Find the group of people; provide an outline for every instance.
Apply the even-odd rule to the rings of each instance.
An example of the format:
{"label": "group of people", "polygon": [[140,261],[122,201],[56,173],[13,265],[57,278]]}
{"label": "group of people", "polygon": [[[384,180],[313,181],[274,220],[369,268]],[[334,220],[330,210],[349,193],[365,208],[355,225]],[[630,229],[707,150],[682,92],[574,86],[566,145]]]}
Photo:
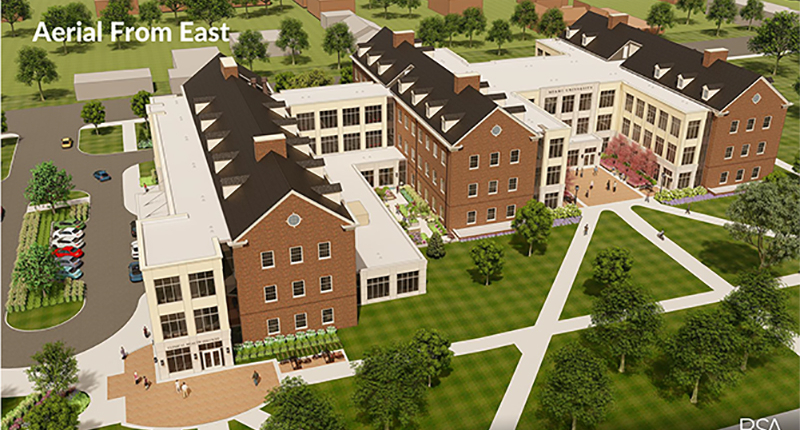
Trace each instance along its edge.
{"label": "group of people", "polygon": [[187,398],[190,394],[190,389],[186,383],[187,382],[182,382],[176,379],[175,384],[175,388],[177,393],[182,395],[183,399]]}
{"label": "group of people", "polygon": [[149,390],[152,383],[146,376],[139,377],[138,372],[134,371],[133,375],[135,384],[138,385],[143,382],[143,387],[144,385],[145,390]]}

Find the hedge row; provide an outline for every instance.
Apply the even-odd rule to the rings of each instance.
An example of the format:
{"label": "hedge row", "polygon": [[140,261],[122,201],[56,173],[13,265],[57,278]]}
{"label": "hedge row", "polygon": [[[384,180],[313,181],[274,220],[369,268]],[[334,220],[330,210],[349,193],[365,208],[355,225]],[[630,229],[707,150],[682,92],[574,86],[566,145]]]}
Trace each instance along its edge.
{"label": "hedge row", "polygon": [[85,291],[85,285],[84,281],[80,280],[74,280],[68,277],[65,281],[63,299],[68,302],[75,302],[82,301],[84,297]]}
{"label": "hedge row", "polygon": [[554,215],[555,219],[563,219],[568,218],[581,217],[582,213],[580,209],[574,204],[566,204],[568,205],[558,207],[552,210]]}
{"label": "hedge row", "polygon": [[[27,396],[27,397],[13,409],[4,415],[0,421],[1,430],[8,430],[13,426],[20,423],[16,423],[17,419],[21,421],[23,416],[40,400],[43,398],[43,394],[35,392]],[[19,426],[14,427],[19,429]]]}
{"label": "hedge row", "polygon": [[[32,212],[24,215],[19,237],[17,251],[17,258],[25,250],[31,246],[37,239],[40,221],[40,212]],[[16,312],[24,310],[26,306],[28,297],[28,290],[26,285],[12,281],[10,285],[6,306],[8,312]]]}
{"label": "hedge row", "polygon": [[69,210],[70,210],[69,214],[67,218],[74,218],[84,222],[88,220],[89,214],[89,210],[90,206],[86,203],[78,205],[71,206]]}
{"label": "hedge row", "polygon": [[694,188],[686,188],[671,190],[662,190],[655,194],[654,199],[660,202],[665,202],[683,198],[690,197],[707,194],[707,190],[703,186],[699,186]]}

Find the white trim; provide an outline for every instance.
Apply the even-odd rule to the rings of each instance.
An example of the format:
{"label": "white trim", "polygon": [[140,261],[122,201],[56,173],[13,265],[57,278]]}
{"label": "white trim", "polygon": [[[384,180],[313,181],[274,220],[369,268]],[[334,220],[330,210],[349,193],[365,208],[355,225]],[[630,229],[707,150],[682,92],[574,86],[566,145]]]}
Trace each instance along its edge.
{"label": "white trim", "polygon": [[[521,152],[520,149],[512,149],[509,154],[509,164],[518,164],[520,161],[521,156]],[[512,154],[515,150],[517,153],[517,159],[516,161],[512,161],[513,159]]]}
{"label": "white trim", "polygon": [[[478,196],[479,192],[479,184],[477,183],[472,183],[468,184],[468,198],[475,198]],[[470,194],[470,187],[471,185],[475,185],[475,194],[473,195]]]}
{"label": "white trim", "polygon": [[[280,334],[281,332],[280,326],[281,326],[279,317],[274,317],[276,318],[268,318],[266,322],[268,335],[273,335]],[[277,320],[278,324],[278,328],[276,332],[271,332],[269,326],[269,322],[272,320]]]}
{"label": "white trim", "polygon": [[[764,120],[762,120],[762,130],[769,130],[771,127],[773,117],[772,115],[768,115],[764,117]],[[769,123],[767,127],[764,127],[763,125],[764,121],[768,118],[769,118]]]}
{"label": "white trim", "polygon": [[[765,153],[766,148],[767,144],[766,141],[762,141],[757,144],[757,145],[757,149],[756,155],[761,155]],[[758,149],[759,149],[759,145],[762,143],[764,143],[764,149],[760,151]]]}
{"label": "white trim", "polygon": [[[271,251],[264,251],[260,253],[261,261],[261,266],[262,270],[270,269],[275,267],[275,264],[274,251],[270,250]],[[270,266],[266,266],[266,268],[263,264],[263,254],[267,254],[265,253],[271,253],[272,255],[272,265]]]}
{"label": "white trim", "polygon": [[[501,162],[500,157],[500,152],[498,151],[496,152],[494,152],[490,153],[489,160],[489,167],[499,167]],[[497,164],[492,164],[492,155],[495,155],[493,154],[497,154]]]}
{"label": "white trim", "polygon": [[[518,189],[518,185],[519,181],[518,177],[512,177],[510,178],[509,179],[509,183],[508,192],[516,192]],[[516,180],[514,182],[515,188],[511,189],[510,184],[510,183],[512,179]]]}
{"label": "white trim", "polygon": [[[322,242],[318,243],[318,260],[326,260],[331,258],[332,254],[332,247],[330,241],[326,241],[328,242]],[[320,245],[324,245],[322,244],[328,244],[328,256],[326,257],[320,257]]]}
{"label": "white trim", "polygon": [[720,109],[720,112],[724,112],[744,94],[760,81],[762,81],[767,84],[770,89],[784,102],[784,105],[790,106],[794,103],[789,102],[779,91],[762,76],[757,79],[728,104],[724,108]]}
{"label": "white trim", "polygon": [[[290,255],[290,265],[300,264],[304,262],[304,257],[303,252],[302,245],[300,246],[296,246],[290,247],[289,251]],[[292,250],[296,248],[300,248],[300,257],[301,257],[300,261],[292,261]]]}
{"label": "white trim", "polygon": [[747,170],[743,168],[737,170],[736,175],[737,177],[739,172],[742,172],[742,176],[740,179],[734,178],[735,182],[740,182],[744,180],[745,174],[745,170]]}
{"label": "white trim", "polygon": [[[480,165],[480,155],[478,154],[474,154],[469,156],[469,167],[468,165],[469,170],[474,170],[479,169]],[[472,167],[471,165],[472,163],[471,162],[473,157],[477,157],[477,163],[476,167]]]}
{"label": "white trim", "polygon": [[[295,331],[308,328],[308,321],[307,312],[302,312],[304,313],[294,314],[294,321]],[[299,327],[297,325],[297,317],[300,315],[304,315],[305,322],[305,326]]]}
{"label": "white trim", "polygon": [[[494,221],[498,220],[497,219],[497,208],[495,207],[489,207],[491,208],[487,208],[487,222]],[[494,216],[493,218],[489,218],[489,211],[493,211],[492,210],[494,211]]]}
{"label": "white trim", "polygon": [[[267,303],[273,303],[278,301],[278,294],[277,285],[268,285],[263,287],[264,289],[264,302]],[[267,300],[266,297],[266,289],[274,286],[275,290],[275,299],[273,300]]]}
{"label": "white trim", "polygon": [[[467,212],[467,225],[472,225],[477,223],[477,212],[474,210],[472,210]],[[475,217],[473,221],[471,223],[469,220],[469,214],[471,213],[475,214]]]}
{"label": "white trim", "polygon": [[[325,276],[320,276],[320,283],[319,281],[320,288],[320,292],[321,294],[325,294],[333,292],[333,286],[332,275],[323,275]],[[326,291],[322,290],[322,279],[324,278],[330,278],[330,290]]]}
{"label": "white trim", "polygon": [[[719,184],[725,184],[728,182],[729,176],[730,175],[729,171],[723,171],[721,175]],[[722,177],[723,173],[725,177],[725,179],[723,182]]]}
{"label": "white trim", "polygon": [[[306,296],[306,290],[305,281],[303,280],[294,280],[296,281],[292,281],[292,298],[301,298]],[[299,282],[303,284],[303,294],[301,295],[296,295],[295,292],[295,284]]]}
{"label": "white trim", "polygon": [[[488,195],[494,195],[498,193],[499,191],[499,180],[490,180],[487,185],[487,191]],[[493,181],[495,184],[495,189],[493,193],[491,190],[491,185]]]}
{"label": "white trim", "polygon": [[[335,321],[335,312],[333,307],[325,309],[321,309],[321,323],[322,325],[326,325],[333,324]],[[327,309],[331,311],[331,319],[329,322],[325,322],[324,317],[324,313]]]}

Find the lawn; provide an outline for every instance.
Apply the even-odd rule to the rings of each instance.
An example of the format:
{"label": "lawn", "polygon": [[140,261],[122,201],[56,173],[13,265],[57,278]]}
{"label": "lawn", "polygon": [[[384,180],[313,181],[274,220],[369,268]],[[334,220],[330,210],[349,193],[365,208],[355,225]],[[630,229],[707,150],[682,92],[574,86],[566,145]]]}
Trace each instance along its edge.
{"label": "lawn", "polygon": [[49,210],[40,211],[39,229],[38,230],[37,243],[44,246],[50,246],[50,237],[52,225],[53,222],[61,221],[69,218],[70,210],[69,206],[64,208],[56,209],[55,214]]}
{"label": "lawn", "polygon": [[602,286],[592,279],[593,260],[599,252],[607,247],[618,246],[630,250],[634,260],[631,276],[632,281],[648,289],[657,301],[709,291],[707,286],[679,264],[637,232],[614,213],[603,212],[598,223],[573,285],[568,299],[562,312],[561,320],[590,314],[594,300],[602,290]]}
{"label": "lawn", "polygon": [[228,422],[228,426],[229,430],[253,430],[252,428],[243,424],[238,421],[234,420]]}
{"label": "lawn", "polygon": [[446,244],[446,255],[442,260],[429,260],[427,274],[427,294],[359,307],[359,320],[357,326],[340,330],[339,335],[350,359],[360,358],[367,349],[376,344],[383,344],[410,339],[419,328],[437,328],[453,341],[476,338],[533,325],[552,284],[576,229],[576,225],[553,228],[546,250],[536,250],[533,256],[526,257],[528,246],[514,235],[503,236],[494,240],[505,249],[504,272],[487,286],[475,269],[469,253],[475,242]]}
{"label": "lawn", "polygon": [[[793,86],[800,72],[798,65],[800,54],[793,54],[782,59],[777,73],[774,77],[774,86],[786,99],[795,104],[788,109],[778,152],[778,158],[788,163],[792,164],[800,152],[800,106],[800,96],[794,91]],[[771,78],[774,65],[774,60],[771,56],[730,61],[732,63]]]}
{"label": "lawn", "polygon": [[785,289],[789,297],[789,309],[793,316],[796,321],[800,324],[800,286],[796,286]]}
{"label": "lawn", "polygon": [[0,150],[2,158],[2,171],[0,174],[0,179],[5,179],[8,175],[11,165],[13,156],[18,139],[19,138],[7,138],[2,140]]}
{"label": "lawn", "polygon": [[[743,271],[758,268],[760,262],[756,248],[745,243],[733,240],[724,227],[693,220],[642,207],[635,207],[634,211],[649,223],[657,230],[664,230],[668,238],[672,240],[700,261],[732,284],[736,283],[737,274]],[[798,273],[798,259],[787,261],[772,268],[776,275],[780,276]]]}
{"label": "lawn", "polygon": [[85,153],[97,155],[102,154],[109,154],[123,152],[124,150],[122,131],[122,126],[113,126],[109,127],[103,127],[96,130],[92,127],[80,130],[79,149]]}
{"label": "lawn", "polygon": [[[736,197],[734,196],[706,200],[704,201],[694,202],[690,204],[690,211],[709,215],[720,218],[727,218],[726,211],[728,207]],[[683,204],[675,207],[685,209],[689,205]]]}
{"label": "lawn", "polygon": [[[736,385],[726,390],[718,400],[712,402],[700,386],[700,404],[692,405],[689,401],[689,393],[678,398],[667,395],[656,386],[662,382],[650,368],[654,360],[630,365],[622,376],[615,371],[619,363],[609,361],[609,373],[613,386],[615,405],[607,420],[596,428],[600,430],[679,429],[714,430],[736,424],[740,417],[763,417],[799,408],[800,387],[797,383],[797,370],[800,365],[800,357],[787,348],[783,348],[766,360],[749,360],[747,371]],[[526,430],[555,428],[541,417],[538,397],[547,374],[552,368],[552,353],[570,342],[582,342],[581,332],[573,332],[553,337],[517,429]],[[681,326],[687,314],[686,310],[665,315],[665,333],[674,333]],[[659,370],[664,369],[661,363]]]}
{"label": "lawn", "polygon": [[2,398],[2,416],[6,416],[5,415],[12,410],[26,398],[22,396],[20,397],[16,397]]}
{"label": "lawn", "polygon": [[[438,429],[483,430],[489,428],[509,383],[521,354],[513,345],[501,348],[457,357],[453,359],[451,372],[441,378],[440,383],[429,390],[427,414],[420,419],[418,429]],[[372,428],[359,417],[351,401],[354,390],[354,378],[345,378],[312,386],[331,400],[336,411],[341,414],[348,430],[364,430]]]}
{"label": "lawn", "polygon": [[[36,309],[17,312],[7,313],[7,321],[10,326],[22,330],[37,330],[52,327],[62,323],[70,319],[80,311],[84,301],[79,302],[68,302],[51,306],[44,306]],[[63,289],[54,289],[57,294],[61,294]]]}
{"label": "lawn", "polygon": [[146,185],[151,186],[158,184],[155,178],[152,174],[152,170],[156,169],[154,161],[148,161],[137,165],[139,166],[140,186]]}

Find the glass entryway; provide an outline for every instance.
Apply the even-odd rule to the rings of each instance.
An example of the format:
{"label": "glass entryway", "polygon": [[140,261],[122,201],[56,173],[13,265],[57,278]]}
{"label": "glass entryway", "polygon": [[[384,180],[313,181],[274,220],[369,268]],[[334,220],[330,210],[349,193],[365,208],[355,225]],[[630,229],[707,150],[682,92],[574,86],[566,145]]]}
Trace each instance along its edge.
{"label": "glass entryway", "polygon": [[216,342],[211,342],[199,345],[202,366],[203,370],[223,366],[224,364],[224,360],[221,340]]}

